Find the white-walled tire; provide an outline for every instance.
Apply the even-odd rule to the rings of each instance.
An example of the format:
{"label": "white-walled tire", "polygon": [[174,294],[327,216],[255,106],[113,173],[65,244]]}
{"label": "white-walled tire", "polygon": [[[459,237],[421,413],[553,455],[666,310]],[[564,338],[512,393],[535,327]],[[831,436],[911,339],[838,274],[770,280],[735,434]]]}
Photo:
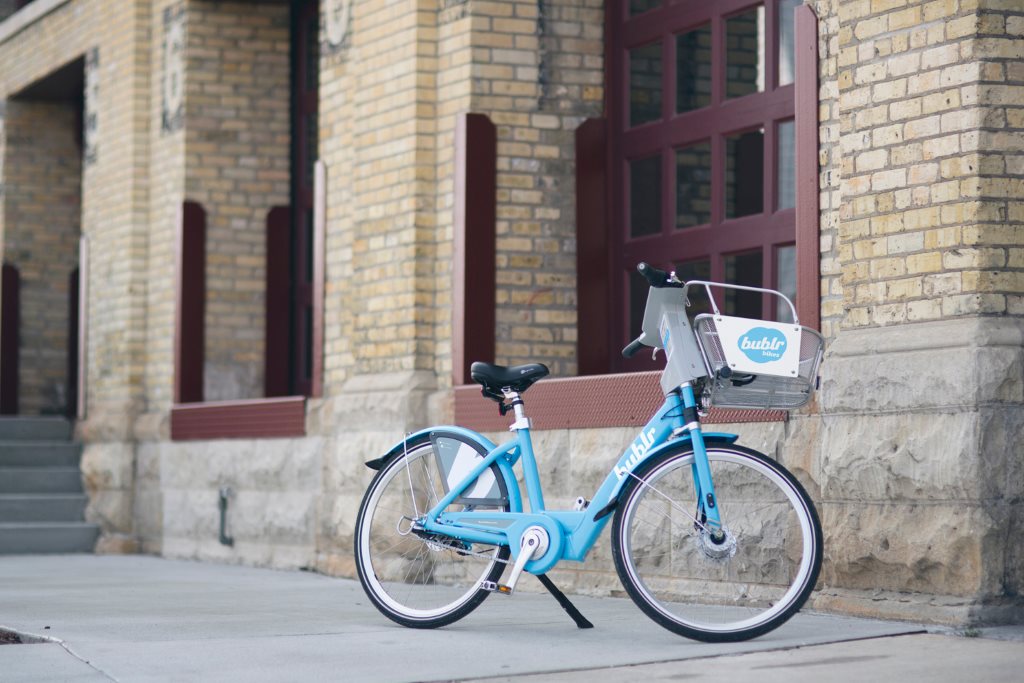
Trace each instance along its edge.
{"label": "white-walled tire", "polygon": [[442,539],[428,540],[408,531],[411,520],[444,497],[443,485],[429,440],[408,445],[408,453],[394,458],[383,466],[367,489],[358,513],[356,527],[355,554],[358,576],[369,598],[384,615],[403,626],[418,628],[433,628],[450,624],[467,615],[487,597],[488,592],[480,588],[482,581],[498,581],[510,553],[507,547],[473,545],[468,553],[458,543]]}
{"label": "white-walled tire", "polygon": [[646,464],[625,486],[613,523],[613,556],[619,577],[632,599],[648,616],[667,629],[690,638],[710,642],[727,642],[751,639],[779,627],[801,608],[814,588],[822,560],[822,536],[817,514],[805,490],[784,467],[756,451],[733,445],[708,444],[708,454],[719,512],[728,536],[718,545],[695,522],[697,495],[694,484],[692,449],[683,446]]}

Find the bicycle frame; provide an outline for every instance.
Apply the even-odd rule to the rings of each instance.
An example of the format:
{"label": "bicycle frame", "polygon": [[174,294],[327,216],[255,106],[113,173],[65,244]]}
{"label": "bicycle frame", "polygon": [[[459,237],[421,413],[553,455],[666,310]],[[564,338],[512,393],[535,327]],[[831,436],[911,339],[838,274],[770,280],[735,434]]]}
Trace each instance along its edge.
{"label": "bicycle frame", "polygon": [[[651,457],[688,440],[692,443],[695,456],[693,470],[698,496],[694,503],[697,516],[703,515],[709,528],[721,527],[704,440],[731,443],[737,439],[737,435],[720,433],[703,434],[698,419],[684,424],[684,414],[696,417],[696,401],[692,387],[686,382],[678,392],[670,393],[663,404],[617,461],[584,510],[546,510],[529,427],[518,428],[515,439],[490,448],[486,456],[421,519],[425,532],[440,534],[466,542],[510,547],[514,556],[519,554],[518,538],[529,525],[539,525],[545,528],[551,538],[551,549],[542,557],[531,560],[524,568],[534,574],[544,573],[562,559],[583,561],[610,518],[608,506],[615,501],[626,482],[639,467]],[[510,512],[468,510],[457,512],[442,512],[475,483],[477,477],[493,464],[500,469],[508,488]],[[530,508],[529,513],[523,511],[523,501],[512,466],[521,459]],[[474,432],[458,429],[460,433],[490,447],[490,442]]]}

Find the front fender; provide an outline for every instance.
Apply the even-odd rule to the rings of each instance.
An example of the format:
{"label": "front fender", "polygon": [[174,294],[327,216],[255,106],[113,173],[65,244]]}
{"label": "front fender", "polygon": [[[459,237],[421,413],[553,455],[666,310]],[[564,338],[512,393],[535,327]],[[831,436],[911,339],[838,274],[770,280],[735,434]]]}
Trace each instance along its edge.
{"label": "front fender", "polygon": [[[630,470],[630,474],[641,469],[648,463],[653,462],[656,457],[666,452],[689,444],[692,440],[691,434],[686,434],[675,439],[663,443],[649,451],[642,460],[636,463]],[[596,514],[593,520],[597,521],[611,513],[618,505],[621,494],[629,477],[624,475],[612,492],[608,504]],[[706,445],[719,444],[731,444],[738,440],[738,435],[729,433],[710,432],[703,434],[703,439]]]}

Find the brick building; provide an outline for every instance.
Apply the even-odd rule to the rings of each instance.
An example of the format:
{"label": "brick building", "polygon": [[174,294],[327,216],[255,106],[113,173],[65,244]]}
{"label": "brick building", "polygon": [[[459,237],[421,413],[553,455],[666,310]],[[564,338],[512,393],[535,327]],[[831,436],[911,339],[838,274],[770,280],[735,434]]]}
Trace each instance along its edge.
{"label": "brick building", "polygon": [[[351,577],[354,512],[370,474],[362,465],[413,428],[451,420],[493,432],[505,428],[466,377],[470,360],[545,361],[558,379],[540,383],[528,396],[552,506],[590,493],[659,397],[653,363],[617,354],[636,328],[644,293],[631,270],[640,259],[696,277],[775,287],[795,296],[801,322],[822,329],[828,348],[817,402],[792,416],[717,414],[722,428],[780,459],[803,480],[820,507],[827,550],[815,606],[854,613],[958,623],[1021,618],[1024,577],[1024,244],[1024,4],[1017,0],[323,0],[319,2],[178,0],[0,0],[0,231],[4,266],[3,413],[74,415],[91,520],[103,528],[96,549],[318,570]],[[617,586],[605,543],[586,564],[559,571],[570,590],[605,593]],[[738,296],[722,303],[741,316],[779,316],[762,298]],[[218,542],[218,493],[229,486],[231,547]]]}

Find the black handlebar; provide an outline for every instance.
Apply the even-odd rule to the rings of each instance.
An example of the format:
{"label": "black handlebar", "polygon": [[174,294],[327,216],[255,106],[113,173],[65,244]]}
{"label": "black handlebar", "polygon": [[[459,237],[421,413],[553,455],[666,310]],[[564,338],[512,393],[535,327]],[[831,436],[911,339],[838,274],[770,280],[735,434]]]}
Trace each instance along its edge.
{"label": "black handlebar", "polygon": [[665,271],[655,268],[644,262],[637,264],[637,270],[648,282],[651,287],[658,288],[682,288],[685,284],[670,281],[670,275]]}
{"label": "black handlebar", "polygon": [[[686,283],[676,282],[671,280],[671,275],[667,272],[656,268],[644,262],[640,262],[637,266],[637,270],[647,281],[650,287],[657,288],[683,288]],[[622,351],[623,357],[630,358],[636,354],[645,344],[641,341],[642,336],[629,343]]]}
{"label": "black handlebar", "polygon": [[622,350],[622,354],[624,358],[630,358],[633,356],[642,348],[643,344],[639,338],[637,338],[628,345]]}

